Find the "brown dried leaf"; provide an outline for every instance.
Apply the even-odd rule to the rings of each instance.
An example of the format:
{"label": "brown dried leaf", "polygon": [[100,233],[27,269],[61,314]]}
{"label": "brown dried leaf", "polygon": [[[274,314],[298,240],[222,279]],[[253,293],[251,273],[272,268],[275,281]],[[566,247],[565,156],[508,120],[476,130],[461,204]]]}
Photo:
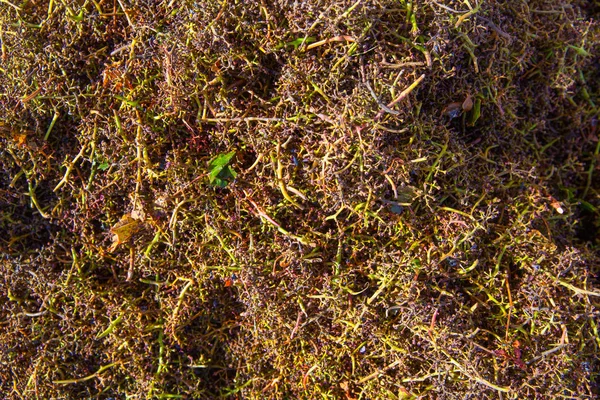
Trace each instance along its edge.
{"label": "brown dried leaf", "polygon": [[124,214],[121,218],[110,230],[113,235],[113,242],[109,250],[114,251],[120,244],[124,243],[130,239],[140,228],[142,223],[138,220],[133,218],[130,214]]}
{"label": "brown dried leaf", "polygon": [[27,134],[25,133],[16,133],[16,132],[12,134],[13,138],[13,140],[17,146],[22,147],[26,147],[27,145]]}
{"label": "brown dried leaf", "polygon": [[462,109],[466,112],[470,111],[473,107],[474,104],[473,99],[471,95],[467,95],[467,96],[463,103],[462,104]]}
{"label": "brown dried leaf", "polygon": [[457,117],[461,114],[462,107],[462,103],[460,102],[454,102],[449,104],[442,110],[442,114],[450,118],[451,119],[453,119]]}

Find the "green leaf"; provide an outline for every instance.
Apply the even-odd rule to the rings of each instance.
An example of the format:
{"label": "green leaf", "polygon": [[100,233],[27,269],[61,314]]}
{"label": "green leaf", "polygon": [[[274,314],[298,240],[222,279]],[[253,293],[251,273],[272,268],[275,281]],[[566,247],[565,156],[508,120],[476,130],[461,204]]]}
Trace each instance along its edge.
{"label": "green leaf", "polygon": [[215,179],[216,179],[223,169],[223,166],[217,166],[210,170],[209,175],[209,179],[212,184]]}
{"label": "green leaf", "polygon": [[209,179],[210,183],[216,186],[221,187],[226,187],[229,181],[235,179],[238,174],[228,165],[231,160],[235,154],[235,150],[231,152],[219,154],[219,155],[209,162]]}
{"label": "green leaf", "polygon": [[222,177],[234,179],[237,177],[237,173],[229,166],[227,166],[227,168],[226,166],[220,175],[219,173],[219,177]]}
{"label": "green leaf", "polygon": [[598,209],[588,202],[583,200],[580,200],[581,205],[585,210],[596,213],[598,210]]}
{"label": "green leaf", "polygon": [[232,152],[219,154],[219,155],[209,162],[209,169],[213,170],[212,169],[219,166],[223,167],[227,165],[233,157],[235,155],[235,151],[230,151]]}
{"label": "green leaf", "polygon": [[227,186],[227,181],[223,180],[219,178],[215,178],[215,180],[211,182],[213,185],[219,187],[223,188]]}
{"label": "green leaf", "polygon": [[475,100],[475,102],[469,118],[468,125],[470,126],[474,126],[477,120],[480,118],[481,114],[481,100],[478,96]]}
{"label": "green leaf", "polygon": [[108,169],[110,165],[108,162],[105,162],[101,163],[98,167],[99,170],[104,171]]}

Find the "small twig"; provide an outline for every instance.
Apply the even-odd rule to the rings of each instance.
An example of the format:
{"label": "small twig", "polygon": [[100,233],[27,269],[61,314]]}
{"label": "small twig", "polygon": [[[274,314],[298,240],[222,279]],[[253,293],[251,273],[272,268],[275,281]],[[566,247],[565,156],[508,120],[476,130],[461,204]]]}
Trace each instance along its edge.
{"label": "small twig", "polygon": [[498,34],[506,39],[510,42],[512,42],[513,38],[507,33],[502,30],[494,23],[490,20],[486,18],[479,15],[477,15],[477,18],[480,19],[486,23],[486,25]]}
{"label": "small twig", "polygon": [[51,132],[57,121],[60,116],[59,112],[55,110],[55,111],[49,127],[48,127],[44,137],[44,141],[47,141]]}
{"label": "small twig", "polygon": [[141,122],[138,111],[136,109],[136,113],[138,117],[138,126],[137,126],[135,142],[136,146],[136,158],[137,164],[136,179],[136,183],[134,197],[134,205],[136,204],[140,190],[142,182],[141,173],[142,175],[142,127]]}
{"label": "small twig", "polygon": [[285,199],[291,203],[295,207],[301,210],[305,209],[299,204],[289,195],[285,182],[283,178],[283,166],[280,160],[281,150],[281,145],[278,141],[276,152],[276,175],[278,183],[280,190]]}
{"label": "small twig", "polygon": [[193,279],[188,278],[178,277],[177,279],[187,282],[182,289],[178,297],[178,301],[175,308],[172,313],[172,320],[174,321],[176,320],[180,310],[183,303],[184,298],[186,294],[189,289],[194,283]]}
{"label": "small twig", "polygon": [[574,292],[578,295],[586,295],[591,296],[600,297],[600,292],[595,291],[591,291],[584,289],[579,288],[571,284],[558,279],[558,278],[554,276],[550,273],[546,271],[545,270],[546,275],[562,286]]}
{"label": "small twig", "polygon": [[569,345],[568,343],[564,343],[559,345],[552,349],[546,351],[542,353],[538,356],[528,361],[526,364],[529,365],[547,356],[564,348],[568,346]]}
{"label": "small twig", "polygon": [[252,165],[245,171],[247,173],[254,169],[257,166],[264,156],[264,154],[263,153],[259,153],[256,159]]}
{"label": "small twig", "polygon": [[30,94],[22,98],[21,100],[23,103],[27,103],[40,93],[42,89],[42,87],[39,87]]}
{"label": "small twig", "polygon": [[0,0],[0,2],[4,3],[12,7],[18,11],[22,11],[22,8],[13,4],[10,2],[6,0]]}
{"label": "small twig", "polygon": [[432,0],[432,4],[433,3],[441,8],[442,8],[448,11],[455,13],[461,13],[461,12],[444,5],[437,2],[438,1]]}
{"label": "small twig", "polygon": [[436,308],[432,316],[428,333],[433,343],[437,342],[436,341],[435,338],[433,334],[435,327],[436,322],[439,311],[439,307],[437,308]]}
{"label": "small twig", "polygon": [[83,382],[98,377],[98,375],[116,365],[118,363],[112,363],[101,367],[94,373],[85,377],[80,378],[63,380],[58,380],[52,382],[55,384],[71,384]]}
{"label": "small twig", "polygon": [[251,199],[246,191],[243,192],[246,194],[246,199],[252,204],[260,217],[262,217],[268,222],[279,229],[282,229],[281,225],[271,218],[258,204]]}
{"label": "small twig", "polygon": [[85,151],[87,148],[87,143],[82,146],[82,147],[80,151],[77,155],[72,161],[68,163],[67,168],[67,169],[63,178],[62,179],[56,186],[53,190],[55,192],[61,188],[67,181],[71,172],[72,171],[77,160],[83,156]]}
{"label": "small twig", "polygon": [[563,14],[565,13],[565,9],[572,9],[572,6],[570,5],[562,5],[562,10],[541,10],[533,9],[535,10],[530,10],[531,13],[536,14]]}
{"label": "small twig", "polygon": [[243,117],[241,118],[203,118],[198,121],[201,122],[250,122],[254,121],[261,122],[286,122],[288,119],[280,118],[256,117]]}
{"label": "small twig", "polygon": [[56,78],[50,78],[45,84],[45,85],[38,88],[28,95],[25,96],[21,98],[22,103],[26,103],[30,101],[34,98],[43,90],[44,86],[46,86],[46,87],[51,84],[54,80]]}
{"label": "small twig", "polygon": [[364,65],[364,60],[361,56],[360,61],[360,68],[362,83],[366,86],[370,93],[373,98],[377,103],[382,110],[378,113],[386,112],[395,115],[399,115],[398,111],[393,110],[385,105],[377,96],[368,82],[366,78],[365,70]]}
{"label": "small twig", "polygon": [[273,219],[255,202],[251,199],[248,193],[244,189],[244,193],[246,196],[246,200],[252,204],[258,215],[277,228],[278,231],[292,239],[296,240],[302,244],[314,247],[317,245],[309,241],[306,238],[298,236],[290,232],[285,229],[277,222]]}
{"label": "small twig", "polygon": [[172,230],[172,243],[175,244],[177,237],[176,223],[177,221],[177,214],[180,208],[180,207],[189,202],[193,202],[197,200],[195,199],[185,199],[178,203],[173,210],[172,213],[171,217],[169,221],[169,229]]}
{"label": "small twig", "polygon": [[386,106],[391,107],[393,106],[404,99],[406,97],[424,80],[426,74],[422,74],[417,80],[406,89],[393,101]]}
{"label": "small twig", "polygon": [[586,289],[581,289],[575,286],[563,281],[559,280],[555,281],[559,284],[572,291],[579,295],[584,295],[600,297],[600,292],[585,290]]}
{"label": "small twig", "polygon": [[483,385],[498,391],[507,393],[510,392],[510,387],[505,387],[499,386],[479,376],[478,374],[469,372],[466,367],[463,366],[445,351],[441,349],[439,350],[448,358],[450,362],[457,367],[460,372],[468,378]]}
{"label": "small twig", "polygon": [[47,312],[47,310],[42,310],[44,311],[37,312],[35,313],[23,312],[17,315],[23,315],[32,318],[39,317],[45,315]]}
{"label": "small twig", "polygon": [[468,18],[473,15],[479,12],[481,5],[477,5],[475,8],[467,12],[459,17],[454,27],[457,28]]}
{"label": "small twig", "polygon": [[118,2],[122,9],[130,26],[135,30],[136,28],[135,24],[131,20],[128,12],[124,6],[121,0],[118,0]]}
{"label": "small twig", "polygon": [[511,293],[509,280],[510,276],[509,272],[507,272],[506,281],[506,287],[508,295],[509,305],[508,315],[507,316],[506,327],[505,338],[507,342],[509,338],[509,330],[512,311],[514,307],[514,306]]}
{"label": "small twig", "polygon": [[[417,80],[402,92],[400,94],[396,99],[387,105],[388,108],[390,108],[405,98],[424,80],[426,74],[422,74]],[[376,120],[380,119],[383,114],[383,111],[381,111],[376,115],[375,120]]]}
{"label": "small twig", "polygon": [[298,330],[300,325],[302,313],[303,312],[299,311],[298,314],[296,323],[292,331],[290,337],[290,341],[294,337]]}
{"label": "small twig", "polygon": [[288,191],[293,193],[304,200],[305,202],[307,199],[307,198],[303,193],[291,186],[288,185],[286,186]]}
{"label": "small twig", "polygon": [[200,175],[199,175],[191,181],[186,184],[180,189],[178,191],[171,195],[171,197],[174,197],[182,193],[190,186],[195,182],[199,180],[205,176],[206,175],[202,174]]}
{"label": "small twig", "polygon": [[424,62],[411,62],[393,63],[389,63],[385,61],[381,62],[381,64],[382,68],[393,69],[399,69],[407,67],[416,67],[428,65]]}
{"label": "small twig", "polygon": [[50,218],[50,215],[44,212],[42,208],[37,200],[37,198],[35,194],[35,188],[36,187],[32,186],[31,182],[28,177],[27,179],[28,183],[29,194],[31,201],[34,205],[42,217],[48,219]]}
{"label": "small twig", "polygon": [[121,46],[114,50],[110,53],[110,56],[113,56],[125,50],[126,50],[131,47],[134,43],[132,41],[132,43]]}
{"label": "small twig", "polygon": [[337,36],[319,41],[311,44],[306,47],[307,51],[312,49],[329,43],[336,42],[356,42],[356,41],[353,37],[349,36],[341,35],[342,36]]}
{"label": "small twig", "polygon": [[395,115],[399,115],[400,113],[387,107],[383,102],[381,102],[374,92],[370,85],[367,81],[363,82],[370,92],[370,93],[373,98],[377,103],[382,110],[388,113]]}
{"label": "small twig", "polygon": [[361,384],[375,378],[381,374],[396,366],[400,364],[401,362],[397,360],[398,361],[396,361],[381,369],[376,370],[376,371],[369,375],[361,379],[360,379],[358,383]]}
{"label": "small twig", "polygon": [[130,247],[130,259],[129,268],[127,273],[126,280],[128,283],[133,278],[135,262],[135,257],[134,248],[132,247]]}

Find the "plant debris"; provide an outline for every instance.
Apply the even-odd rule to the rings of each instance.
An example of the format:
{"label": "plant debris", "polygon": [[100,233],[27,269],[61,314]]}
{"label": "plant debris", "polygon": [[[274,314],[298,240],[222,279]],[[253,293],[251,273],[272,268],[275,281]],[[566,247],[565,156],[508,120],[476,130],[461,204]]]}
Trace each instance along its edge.
{"label": "plant debris", "polygon": [[600,87],[600,16],[597,1],[398,0],[280,1],[4,1],[0,1],[0,394],[7,399],[51,398],[322,399],[454,399],[597,398],[599,394],[600,141],[597,128]]}

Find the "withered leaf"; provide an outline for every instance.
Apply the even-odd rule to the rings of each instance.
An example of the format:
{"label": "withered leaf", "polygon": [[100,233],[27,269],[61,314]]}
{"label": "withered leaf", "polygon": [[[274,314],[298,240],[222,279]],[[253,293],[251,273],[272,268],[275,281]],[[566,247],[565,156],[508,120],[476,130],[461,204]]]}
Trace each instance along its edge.
{"label": "withered leaf", "polygon": [[26,147],[27,143],[27,134],[25,133],[13,133],[13,140],[17,146],[22,147]]}
{"label": "withered leaf", "polygon": [[455,102],[447,105],[442,111],[442,115],[443,115],[451,119],[453,119],[461,115],[462,109],[462,103],[460,102]]}
{"label": "withered leaf", "polygon": [[124,214],[121,218],[110,230],[113,235],[113,242],[110,248],[110,251],[114,251],[120,244],[124,243],[130,239],[141,227],[142,223],[140,220],[135,219],[129,214]]}
{"label": "withered leaf", "polygon": [[470,111],[473,107],[474,104],[473,99],[471,95],[467,95],[467,96],[463,103],[462,104],[462,109],[466,112]]}

